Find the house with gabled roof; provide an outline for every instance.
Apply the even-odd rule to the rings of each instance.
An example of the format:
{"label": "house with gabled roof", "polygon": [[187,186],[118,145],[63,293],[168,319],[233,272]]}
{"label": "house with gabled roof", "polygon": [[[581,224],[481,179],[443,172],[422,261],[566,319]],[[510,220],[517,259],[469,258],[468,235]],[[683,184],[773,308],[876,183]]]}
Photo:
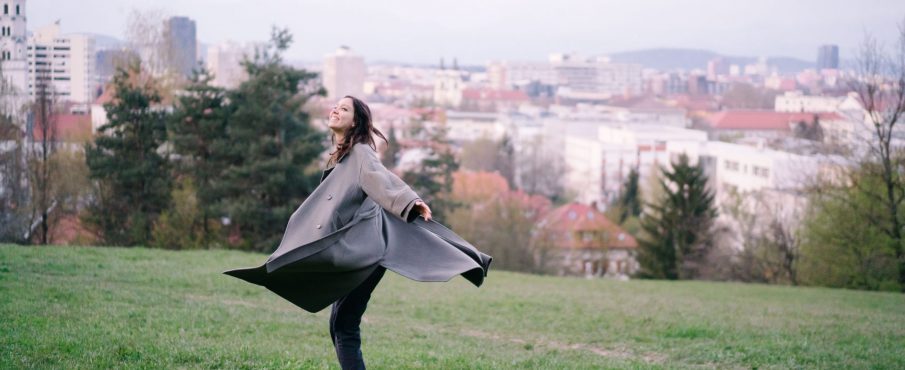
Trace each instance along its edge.
{"label": "house with gabled roof", "polygon": [[625,280],[637,271],[639,266],[636,260],[638,244],[635,238],[609,219],[594,206],[573,202],[555,209],[546,215],[538,224],[533,236],[534,250],[538,251],[535,257],[537,265],[547,272],[562,276],[581,276],[589,278],[604,277]]}

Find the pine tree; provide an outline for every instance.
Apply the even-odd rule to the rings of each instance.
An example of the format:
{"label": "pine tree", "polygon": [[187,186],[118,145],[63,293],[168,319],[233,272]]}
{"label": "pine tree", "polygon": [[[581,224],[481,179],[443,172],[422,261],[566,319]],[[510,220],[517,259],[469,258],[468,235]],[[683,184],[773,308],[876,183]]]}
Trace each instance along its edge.
{"label": "pine tree", "polygon": [[499,142],[496,163],[496,168],[502,176],[506,179],[509,184],[515,184],[515,151],[512,140],[507,132]]}
{"label": "pine tree", "polygon": [[293,39],[287,30],[274,29],[270,45],[242,64],[250,77],[236,89],[228,91],[226,97],[231,107],[227,120],[226,141],[229,145],[220,146],[214,155],[226,162],[222,173],[212,185],[214,193],[220,198],[216,206],[230,219],[230,228],[240,236],[239,248],[270,252],[277,247],[289,216],[316,187],[319,173],[310,169],[324,149],[322,138],[309,124],[309,116],[301,108],[310,96],[323,91],[302,91],[299,87],[310,86],[315,74],[283,64],[281,56]]}
{"label": "pine tree", "polygon": [[383,154],[382,161],[385,168],[391,169],[395,168],[400,154],[401,149],[396,135],[395,125],[391,125],[389,130],[387,134],[387,147]]}
{"label": "pine tree", "polygon": [[619,224],[623,224],[629,217],[640,217],[642,210],[640,190],[638,182],[639,180],[639,174],[636,168],[632,168],[629,173],[623,186],[622,193],[614,204],[618,207],[619,213],[618,220]]}
{"label": "pine tree", "polygon": [[458,203],[452,200],[448,195],[452,191],[453,179],[453,173],[459,169],[459,163],[452,151],[450,143],[446,135],[448,130],[443,126],[433,126],[430,130],[429,137],[431,144],[429,152],[418,167],[403,174],[402,179],[411,186],[416,193],[428,204],[431,209],[433,217],[441,221],[457,207]]}
{"label": "pine tree", "polygon": [[672,171],[662,169],[664,179],[659,180],[664,195],[657,204],[650,204],[651,213],[642,220],[642,227],[646,235],[639,240],[639,260],[642,277],[666,279],[688,279],[697,277],[701,266],[712,244],[710,232],[716,213],[713,194],[707,187],[707,178],[700,165],[691,166],[687,156],[683,154],[672,165]]}
{"label": "pine tree", "polygon": [[213,208],[220,196],[211,185],[223,170],[225,162],[216,155],[231,145],[226,136],[226,123],[232,106],[226,105],[224,89],[211,85],[214,76],[203,67],[194,71],[183,94],[180,95],[171,117],[168,121],[168,134],[173,152],[178,158],[175,164],[177,177],[190,176],[195,191],[200,215],[196,226],[200,228],[204,239],[212,238],[209,221],[219,213]]}
{"label": "pine tree", "polygon": [[108,123],[99,128],[94,143],[86,145],[86,159],[91,179],[96,181],[97,193],[85,220],[96,227],[102,242],[113,245],[128,245],[145,244],[150,240],[152,223],[169,202],[171,183],[167,159],[159,152],[166,139],[166,113],[160,106],[161,100],[154,81],[141,71],[141,65],[137,62],[123,68],[118,68],[113,80],[114,96],[112,101],[104,105],[107,112]]}

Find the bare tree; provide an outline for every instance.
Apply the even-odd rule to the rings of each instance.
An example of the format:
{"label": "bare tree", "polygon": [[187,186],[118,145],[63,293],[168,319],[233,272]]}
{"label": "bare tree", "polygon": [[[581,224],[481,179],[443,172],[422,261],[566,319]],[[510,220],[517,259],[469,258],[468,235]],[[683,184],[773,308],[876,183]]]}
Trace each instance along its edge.
{"label": "bare tree", "polygon": [[[905,225],[902,212],[902,206],[905,198],[905,158],[903,130],[900,121],[905,113],[905,20],[899,24],[898,42],[891,53],[884,49],[873,36],[867,35],[861,45],[857,60],[857,77],[851,82],[851,88],[856,93],[864,112],[863,119],[869,130],[870,136],[864,143],[864,156],[857,170],[851,171],[847,182],[868,199],[872,200],[884,210],[884,217],[865,217],[865,221],[876,227],[890,238],[898,266],[898,282],[905,288],[905,253],[903,253],[903,236]],[[873,179],[879,179],[882,184],[878,187],[866,184]]]}
{"label": "bare tree", "polygon": [[[127,46],[138,54],[142,67],[159,81],[158,89],[164,101],[171,99],[174,91],[182,87],[187,81],[186,77],[175,67],[179,65],[178,59],[182,57],[182,50],[175,50],[168,33],[167,22],[169,14],[160,9],[139,10],[134,8],[128,16],[125,33]],[[120,63],[130,63],[135,62],[130,58],[126,58]],[[127,68],[128,64],[122,66]]]}
{"label": "bare tree", "polygon": [[566,164],[563,158],[547,149],[542,136],[538,136],[519,149],[516,154],[516,169],[515,173],[516,183],[520,189],[530,194],[540,194],[552,199],[564,198],[564,189],[562,183],[566,170]]}
{"label": "bare tree", "polygon": [[143,10],[133,9],[128,16],[125,33],[128,46],[139,54],[143,64],[153,75],[158,76],[166,72],[170,64],[169,48],[164,32],[164,23],[167,16],[165,12],[159,9],[149,10]]}
{"label": "bare tree", "polygon": [[731,266],[727,278],[753,282],[798,284],[798,264],[801,254],[800,220],[804,209],[804,198],[795,192],[762,190],[752,193],[732,194],[722,208],[730,221],[721,226],[729,228],[728,232],[735,236],[734,242],[738,247],[734,253],[723,254],[730,260],[721,260],[722,264],[729,261]]}
{"label": "bare tree", "polygon": [[35,101],[33,105],[34,120],[32,137],[27,139],[30,141],[27,152],[28,176],[31,192],[31,226],[29,234],[36,244],[46,244],[50,243],[49,234],[55,221],[52,217],[52,212],[56,205],[52,192],[57,180],[56,164],[53,157],[57,150],[58,142],[58,129],[54,109],[54,94],[48,72],[39,72],[36,81],[36,88]]}

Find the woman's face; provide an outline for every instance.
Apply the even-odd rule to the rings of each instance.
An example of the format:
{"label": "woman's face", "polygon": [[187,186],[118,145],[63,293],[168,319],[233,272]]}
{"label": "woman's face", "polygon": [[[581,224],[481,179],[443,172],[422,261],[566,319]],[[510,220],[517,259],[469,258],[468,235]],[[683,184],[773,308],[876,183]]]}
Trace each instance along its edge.
{"label": "woman's face", "polygon": [[328,127],[335,132],[343,133],[350,127],[351,127],[354,121],[354,114],[353,103],[350,98],[343,98],[334,106],[329,115]]}

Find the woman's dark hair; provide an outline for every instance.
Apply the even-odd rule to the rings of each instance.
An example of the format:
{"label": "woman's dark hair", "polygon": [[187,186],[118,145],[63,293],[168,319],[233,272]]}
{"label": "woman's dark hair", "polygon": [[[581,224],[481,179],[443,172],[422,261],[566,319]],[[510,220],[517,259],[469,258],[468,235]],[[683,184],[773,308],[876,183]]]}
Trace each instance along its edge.
{"label": "woman's dark hair", "polygon": [[336,146],[336,151],[330,153],[332,158],[337,160],[347,154],[356,143],[366,143],[376,151],[376,144],[372,134],[379,137],[388,143],[387,139],[378,129],[373,126],[369,107],[361,99],[348,95],[343,97],[353,100],[353,125],[345,130],[343,142],[339,144],[335,143],[335,135],[331,134],[331,143]]}

